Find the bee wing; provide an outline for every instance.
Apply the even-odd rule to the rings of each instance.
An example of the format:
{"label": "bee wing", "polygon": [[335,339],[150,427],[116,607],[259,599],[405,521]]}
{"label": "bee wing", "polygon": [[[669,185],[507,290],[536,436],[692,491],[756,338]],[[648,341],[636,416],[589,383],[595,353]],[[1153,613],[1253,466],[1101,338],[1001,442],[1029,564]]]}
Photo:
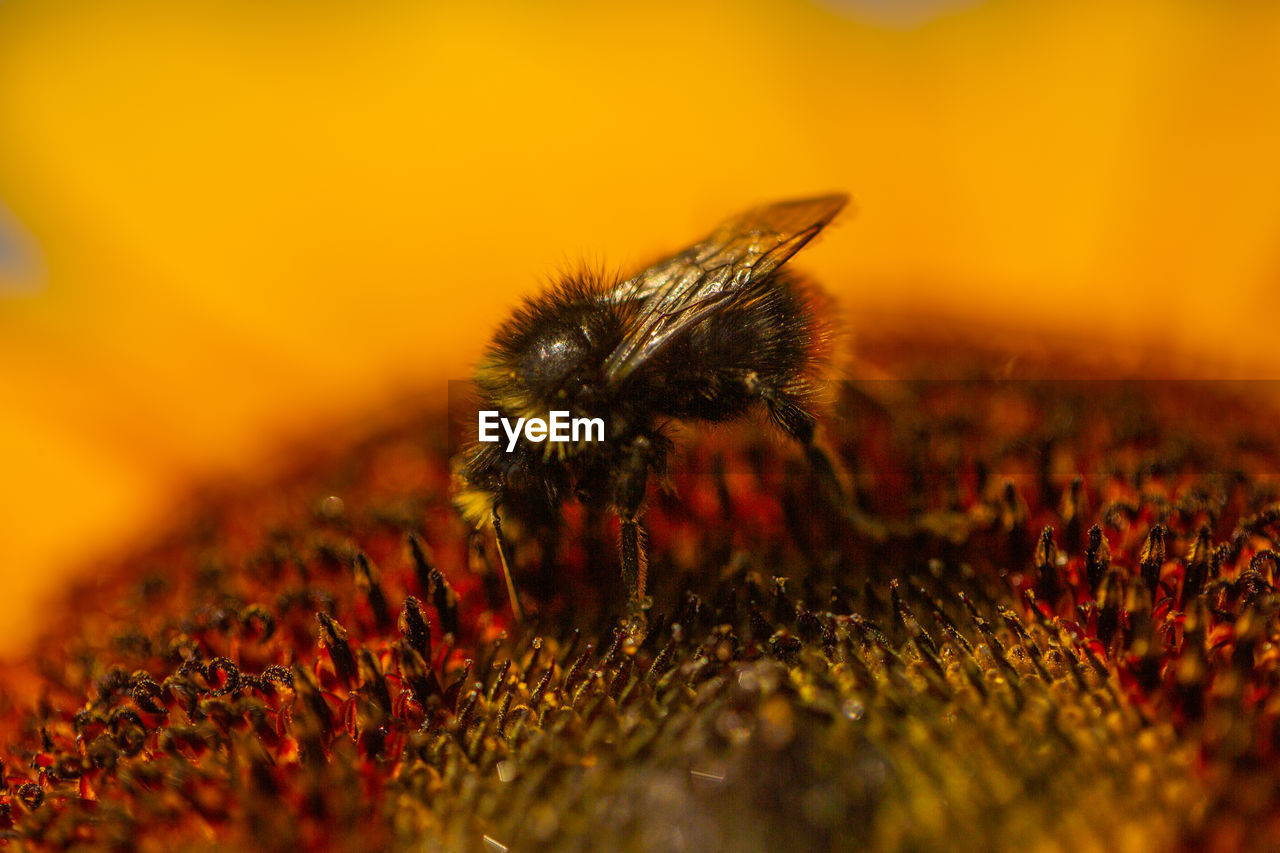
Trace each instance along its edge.
{"label": "bee wing", "polygon": [[782,202],[753,209],[722,223],[710,236],[685,250],[650,267],[617,287],[611,297],[617,301],[639,303],[639,313],[630,331],[605,362],[605,371],[612,385],[620,384],[636,369],[706,317],[733,304],[734,300],[750,292],[750,286],[772,273],[811,240],[848,203],[848,196],[842,194]]}

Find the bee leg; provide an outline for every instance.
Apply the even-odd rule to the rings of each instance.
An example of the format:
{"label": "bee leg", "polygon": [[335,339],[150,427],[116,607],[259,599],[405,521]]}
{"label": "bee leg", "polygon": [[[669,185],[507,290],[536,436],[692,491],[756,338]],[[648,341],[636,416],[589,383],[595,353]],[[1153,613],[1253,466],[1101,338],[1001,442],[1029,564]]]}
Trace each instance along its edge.
{"label": "bee leg", "polygon": [[774,422],[788,435],[800,444],[817,479],[822,497],[837,513],[861,533],[875,540],[883,540],[887,534],[882,525],[865,515],[856,505],[842,478],[843,468],[818,436],[816,419],[806,410],[783,394],[772,394],[764,390],[762,394]]}
{"label": "bee leg", "polygon": [[619,543],[623,581],[629,595],[628,618],[628,629],[633,637],[643,634],[646,622],[645,611],[648,604],[645,596],[648,569],[647,552],[647,538],[640,521],[642,504],[645,495],[649,463],[650,442],[642,436],[633,443],[631,456],[615,484],[615,506],[620,519],[620,534]]}
{"label": "bee leg", "polygon": [[500,516],[496,505],[492,508],[491,518],[499,559],[515,622],[520,623],[524,621],[523,612],[512,576],[511,567],[512,560],[509,555],[509,547],[502,532]]}
{"label": "bee leg", "polygon": [[647,605],[645,594],[648,567],[647,558],[647,537],[638,518],[623,518],[620,523],[620,548],[622,560],[622,571],[624,583],[629,589],[628,621],[634,633],[643,633],[646,619],[645,612]]}

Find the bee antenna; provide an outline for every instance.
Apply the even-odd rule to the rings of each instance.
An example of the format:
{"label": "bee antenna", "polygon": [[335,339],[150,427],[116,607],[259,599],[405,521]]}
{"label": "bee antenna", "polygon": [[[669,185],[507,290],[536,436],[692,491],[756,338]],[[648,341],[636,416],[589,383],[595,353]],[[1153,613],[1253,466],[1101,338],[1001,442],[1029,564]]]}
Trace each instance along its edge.
{"label": "bee antenna", "polygon": [[518,594],[514,583],[510,566],[509,549],[501,528],[501,521],[495,504],[491,512],[491,519],[500,563],[514,618],[517,623],[523,623],[524,617]]}

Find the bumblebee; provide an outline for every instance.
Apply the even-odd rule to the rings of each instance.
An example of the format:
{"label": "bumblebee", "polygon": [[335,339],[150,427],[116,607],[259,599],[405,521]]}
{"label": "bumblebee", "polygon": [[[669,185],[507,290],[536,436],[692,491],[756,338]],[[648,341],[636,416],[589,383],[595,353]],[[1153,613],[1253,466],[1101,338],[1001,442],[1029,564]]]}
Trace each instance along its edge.
{"label": "bumblebee", "polygon": [[837,215],[849,201],[846,195],[831,195],[759,206],[727,221],[701,241],[621,282],[590,275],[568,277],[524,303],[498,328],[474,376],[483,407],[508,420],[546,418],[551,410],[604,421],[603,441],[536,442],[525,435],[507,442],[473,442],[453,459],[455,505],[477,529],[491,524],[515,616],[521,618],[519,600],[511,578],[512,553],[503,531],[503,517],[517,520],[524,531],[558,531],[562,503],[574,498],[591,510],[611,510],[620,519],[619,548],[624,583],[630,594],[630,619],[643,621],[647,568],[642,516],[648,482],[665,477],[673,443],[668,434],[672,422],[727,422],[761,407],[775,426],[803,448],[828,493],[841,494],[837,469],[818,439],[814,410],[828,333],[820,308],[821,294],[781,268]]}

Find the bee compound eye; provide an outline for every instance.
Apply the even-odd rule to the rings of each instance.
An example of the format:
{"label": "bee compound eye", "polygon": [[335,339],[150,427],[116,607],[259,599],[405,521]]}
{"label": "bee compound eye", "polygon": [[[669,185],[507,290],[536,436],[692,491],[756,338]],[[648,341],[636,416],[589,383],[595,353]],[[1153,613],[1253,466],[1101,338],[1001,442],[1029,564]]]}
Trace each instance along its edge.
{"label": "bee compound eye", "polygon": [[519,375],[530,392],[547,397],[564,396],[568,380],[581,366],[588,352],[588,343],[577,328],[555,327],[546,330],[532,340],[519,362]]}

